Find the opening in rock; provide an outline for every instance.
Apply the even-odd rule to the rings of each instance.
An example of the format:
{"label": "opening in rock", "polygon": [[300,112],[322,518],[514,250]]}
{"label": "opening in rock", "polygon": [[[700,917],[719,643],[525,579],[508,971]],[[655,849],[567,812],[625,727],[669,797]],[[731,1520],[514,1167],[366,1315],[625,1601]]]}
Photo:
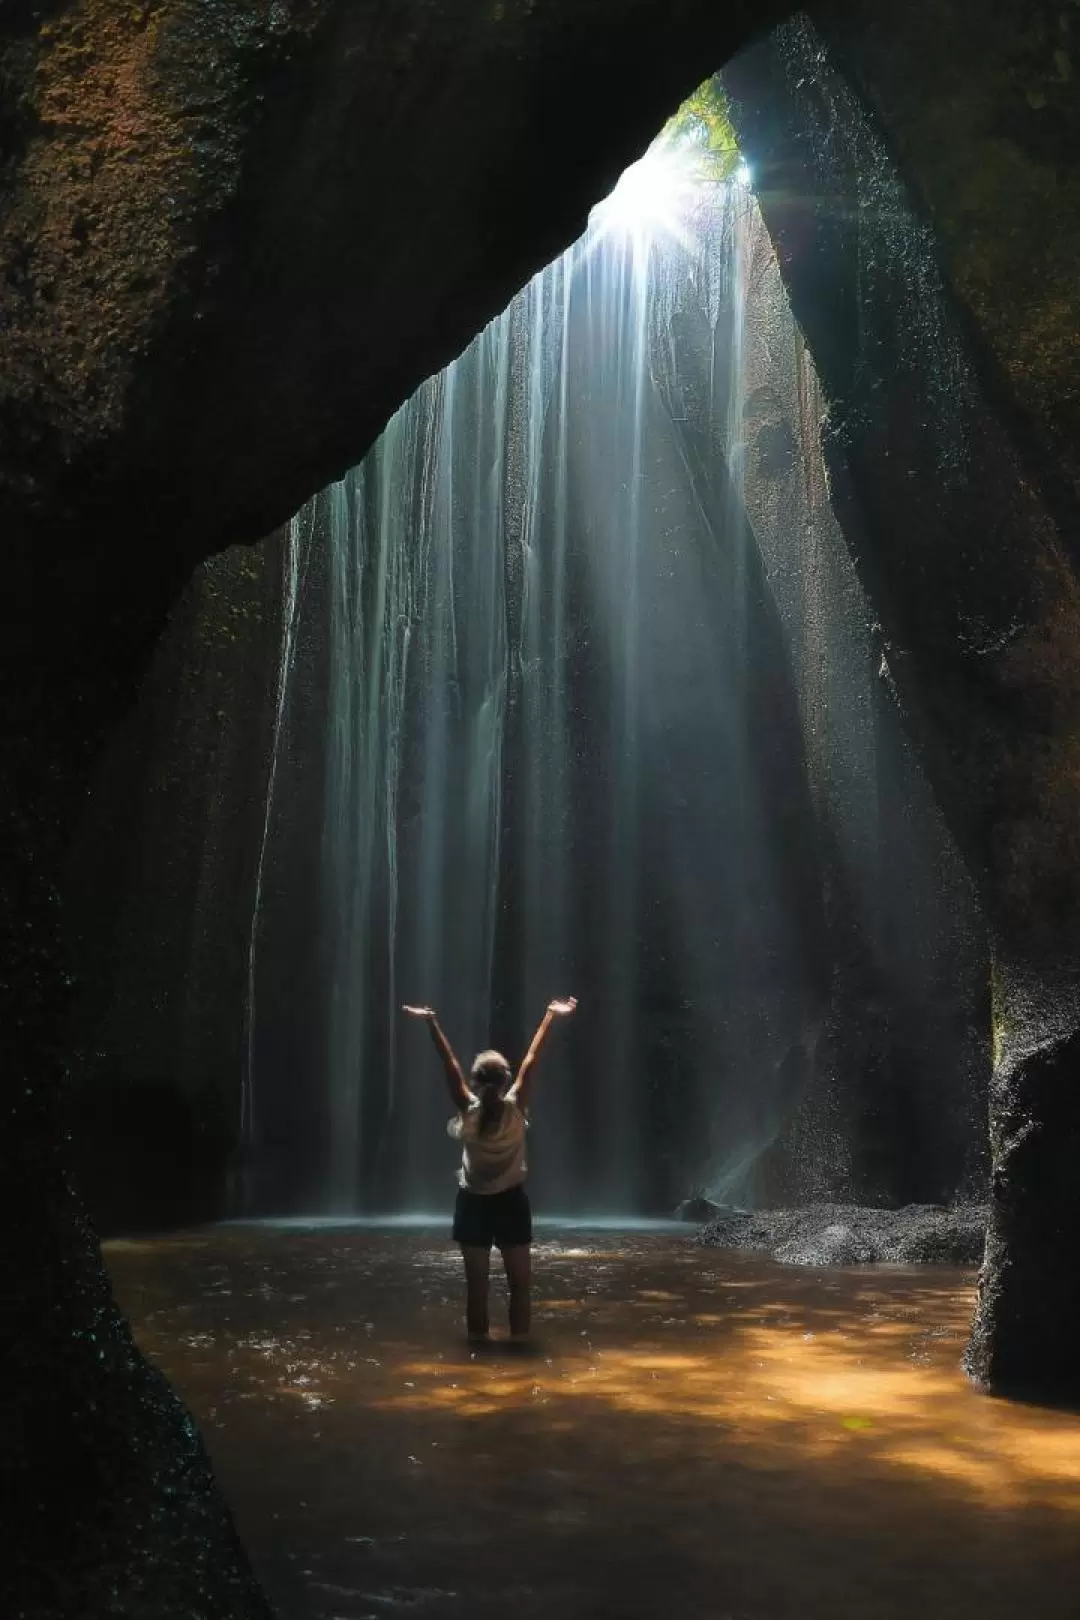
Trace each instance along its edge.
{"label": "opening in rock", "polygon": [[[370,1215],[438,1211],[451,1183],[442,1106],[426,1049],[399,1016],[403,999],[435,1003],[463,1054],[493,1043],[519,1055],[549,995],[572,987],[583,1005],[573,1033],[547,1053],[531,1174],[538,1207],[564,1215],[670,1215],[679,1204],[942,1203],[982,1193],[987,1065],[984,934],[972,891],[895,709],[864,594],[832,510],[821,456],[822,398],[715,81],[701,89],[593,213],[586,234],[401,409],[364,463],[313,501],[257,556],[230,554],[204,567],[167,644],[142,720],[154,743],[117,756],[102,792],[102,826],[130,802],[136,853],[119,875],[98,841],[98,892],[123,899],[96,977],[108,1062],[84,1080],[88,1114],[156,1169],[118,1220],[182,1213]],[[179,1129],[190,1132],[203,1181],[167,1188],[157,1171]]]}

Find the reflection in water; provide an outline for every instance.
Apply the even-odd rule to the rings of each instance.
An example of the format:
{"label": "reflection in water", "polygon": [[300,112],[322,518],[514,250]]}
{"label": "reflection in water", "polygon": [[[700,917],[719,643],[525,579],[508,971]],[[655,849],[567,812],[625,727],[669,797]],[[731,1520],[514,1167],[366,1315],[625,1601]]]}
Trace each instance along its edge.
{"label": "reflection in water", "polygon": [[352,1620],[398,1612],[442,1617],[549,1616],[556,1608],[569,1620],[650,1620],[676,1606],[682,1620],[765,1620],[926,1615],[998,1620],[1034,1606],[1049,1620],[1074,1616],[1080,1481],[1080,1419],[979,1397],[957,1369],[972,1304],[972,1276],[942,1269],[802,1273],[745,1255],[696,1250],[670,1234],[570,1234],[537,1244],[537,1345],[532,1354],[470,1353],[461,1340],[458,1258],[439,1232],[233,1228],[106,1246],[107,1262],[141,1344],[174,1380],[196,1413],[257,1568],[285,1620]]}

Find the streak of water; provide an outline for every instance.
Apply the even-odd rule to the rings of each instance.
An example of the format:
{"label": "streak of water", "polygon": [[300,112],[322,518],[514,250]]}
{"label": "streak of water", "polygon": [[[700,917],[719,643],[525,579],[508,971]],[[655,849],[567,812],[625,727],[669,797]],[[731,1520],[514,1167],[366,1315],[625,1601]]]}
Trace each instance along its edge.
{"label": "streak of water", "polygon": [[254,1045],[256,1022],[257,959],[267,852],[271,831],[289,685],[295,653],[303,580],[311,550],[315,516],[309,507],[292,519],[287,529],[282,550],[282,633],[275,685],[275,709],[263,815],[256,869],[247,956],[247,978],[245,1004],[245,1062],[241,1088],[240,1138],[244,1151],[245,1175],[240,1198],[245,1205],[250,1201],[252,1168],[257,1145]]}
{"label": "streak of water", "polygon": [[[714,181],[699,186],[686,232],[621,235],[599,214],[582,240],[534,280],[455,362],[402,407],[366,461],[312,505],[328,539],[329,718],[324,824],[326,1015],[327,1208],[337,1213],[429,1208],[452,1175],[431,1056],[415,1034],[400,1037],[399,1000],[436,1003],[463,1059],[495,1039],[516,1059],[549,996],[578,992],[588,1012],[546,1051],[532,1177],[549,1205],[608,1214],[665,1207],[710,1178],[716,1159],[738,1163],[775,1129],[777,1099],[748,1075],[767,1076],[805,1018],[805,987],[768,850],[750,740],[750,642],[769,606],[753,579],[741,484],[746,192]],[[692,362],[704,346],[709,385],[701,392]]]}

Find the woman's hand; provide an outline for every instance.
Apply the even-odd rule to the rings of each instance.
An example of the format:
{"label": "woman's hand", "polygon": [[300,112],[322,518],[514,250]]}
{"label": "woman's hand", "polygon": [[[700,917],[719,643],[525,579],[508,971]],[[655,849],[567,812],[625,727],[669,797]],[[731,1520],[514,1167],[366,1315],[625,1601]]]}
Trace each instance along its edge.
{"label": "woman's hand", "polygon": [[523,1109],[527,1108],[532,1072],[541,1047],[555,1018],[571,1014],[576,1010],[577,1000],[573,997],[551,1000],[519,1069],[508,1096]]}
{"label": "woman's hand", "polygon": [[463,1111],[471,1105],[474,1100],[466,1084],[460,1064],[449,1042],[438,1021],[435,1009],[429,1006],[420,1006],[405,1004],[401,1009],[406,1015],[427,1022],[430,1036],[442,1060],[448,1086],[455,1106]]}

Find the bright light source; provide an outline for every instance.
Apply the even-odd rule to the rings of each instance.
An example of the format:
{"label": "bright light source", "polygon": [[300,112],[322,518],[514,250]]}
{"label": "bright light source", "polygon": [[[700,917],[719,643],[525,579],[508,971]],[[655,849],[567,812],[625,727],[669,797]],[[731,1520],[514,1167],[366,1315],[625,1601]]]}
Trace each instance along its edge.
{"label": "bright light source", "polygon": [[753,176],[751,168],[746,164],[742,162],[736,170],[734,176],[735,183],[743,187],[749,188],[753,182]]}
{"label": "bright light source", "polygon": [[618,235],[628,238],[639,248],[658,238],[672,238],[688,249],[693,246],[693,238],[687,223],[695,192],[701,180],[700,155],[693,146],[683,142],[657,141],[642,158],[624,172],[611,194],[592,211],[590,223],[599,237]]}

